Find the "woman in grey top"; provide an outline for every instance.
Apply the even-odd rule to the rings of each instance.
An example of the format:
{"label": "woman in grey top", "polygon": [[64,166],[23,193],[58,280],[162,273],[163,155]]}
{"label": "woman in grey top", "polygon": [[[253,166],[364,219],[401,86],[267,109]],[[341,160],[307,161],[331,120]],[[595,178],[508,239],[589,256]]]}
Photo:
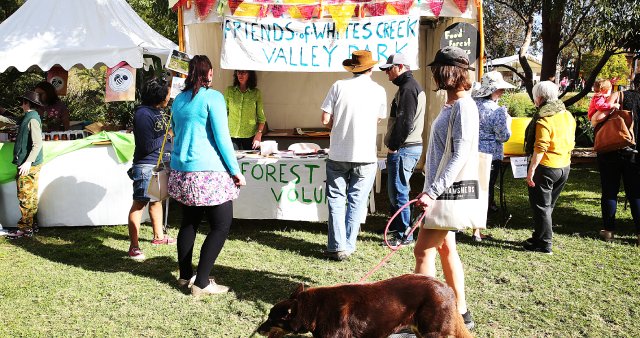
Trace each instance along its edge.
{"label": "woman in grey top", "polygon": [[[447,91],[447,100],[431,127],[431,131],[426,157],[424,190],[418,196],[417,206],[421,207],[428,212],[437,198],[452,184],[471,154],[477,154],[479,126],[478,110],[474,101],[467,93],[471,86],[468,69],[475,70],[469,66],[467,54],[458,47],[445,47],[437,52],[434,60],[430,65],[438,89]],[[439,253],[443,271],[447,284],[453,289],[456,295],[458,309],[462,315],[467,328],[471,329],[475,326],[470,312],[467,308],[464,287],[464,271],[456,248],[455,233],[442,229],[427,229],[426,225],[420,230],[414,250],[416,261],[415,272],[435,277],[435,257]],[[440,174],[436,174],[443,156],[448,138],[452,138],[453,153]],[[448,134],[449,119],[453,119],[451,134]]]}

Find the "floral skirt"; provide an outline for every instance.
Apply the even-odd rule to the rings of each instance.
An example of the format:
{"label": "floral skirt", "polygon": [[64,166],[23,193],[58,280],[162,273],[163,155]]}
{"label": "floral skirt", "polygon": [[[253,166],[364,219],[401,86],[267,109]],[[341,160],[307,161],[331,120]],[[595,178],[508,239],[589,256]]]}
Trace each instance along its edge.
{"label": "floral skirt", "polygon": [[236,199],[239,195],[239,189],[228,172],[199,171],[195,172],[186,172],[171,170],[168,183],[169,187],[169,194],[172,198],[181,203],[190,206],[206,206],[219,205],[231,200]]}

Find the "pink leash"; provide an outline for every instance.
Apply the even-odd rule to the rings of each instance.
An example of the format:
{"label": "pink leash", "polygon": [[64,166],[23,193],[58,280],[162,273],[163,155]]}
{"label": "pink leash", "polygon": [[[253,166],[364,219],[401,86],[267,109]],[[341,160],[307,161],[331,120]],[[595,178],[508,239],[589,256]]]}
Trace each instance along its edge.
{"label": "pink leash", "polygon": [[[389,220],[386,225],[384,233],[384,242],[392,251],[388,254],[371,270],[363,277],[357,283],[362,283],[375,272],[403,246],[401,243],[395,247],[390,245],[388,241],[387,235],[390,225],[397,215],[401,213],[402,210],[409,206],[413,203],[417,202],[417,199],[414,199],[405,204],[397,211],[394,214]],[[426,214],[426,211],[421,213],[421,215],[416,221],[413,226],[407,234],[406,230],[404,238],[409,237],[416,229],[420,225]]]}

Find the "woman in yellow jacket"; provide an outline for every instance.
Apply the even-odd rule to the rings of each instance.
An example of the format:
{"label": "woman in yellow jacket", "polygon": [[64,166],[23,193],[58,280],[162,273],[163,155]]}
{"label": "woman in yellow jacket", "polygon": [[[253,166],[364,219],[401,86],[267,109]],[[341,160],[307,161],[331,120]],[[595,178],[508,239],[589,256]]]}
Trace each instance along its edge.
{"label": "woman in yellow jacket", "polygon": [[575,144],[575,133],[576,123],[571,113],[567,111],[562,101],[558,99],[559,88],[552,82],[548,81],[542,81],[533,88],[534,103],[539,108],[525,132],[525,150],[531,157],[526,181],[528,185],[529,202],[533,212],[534,230],[532,237],[524,242],[524,250],[552,254],[552,213],[558,198],[568,178],[570,169],[571,153]]}

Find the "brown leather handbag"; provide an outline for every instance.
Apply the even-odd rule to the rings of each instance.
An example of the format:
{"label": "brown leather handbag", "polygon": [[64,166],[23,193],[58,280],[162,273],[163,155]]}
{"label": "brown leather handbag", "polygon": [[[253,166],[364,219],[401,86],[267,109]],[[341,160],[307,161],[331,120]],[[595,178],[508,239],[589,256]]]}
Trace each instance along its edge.
{"label": "brown leather handbag", "polygon": [[[620,109],[613,109],[603,121],[596,125],[595,130],[594,151],[600,153],[612,152],[627,147],[636,146],[635,137],[633,131],[633,114],[631,111]],[[622,102],[622,91],[618,97],[619,102]]]}

